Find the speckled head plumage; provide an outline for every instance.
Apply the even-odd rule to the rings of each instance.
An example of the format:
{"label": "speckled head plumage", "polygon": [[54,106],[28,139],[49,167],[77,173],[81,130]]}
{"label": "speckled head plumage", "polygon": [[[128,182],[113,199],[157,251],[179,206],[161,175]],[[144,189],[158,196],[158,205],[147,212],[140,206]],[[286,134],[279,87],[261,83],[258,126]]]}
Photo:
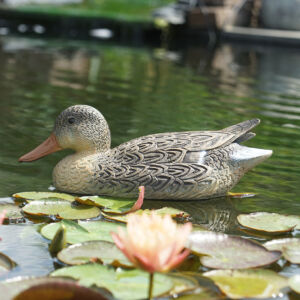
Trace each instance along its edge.
{"label": "speckled head plumage", "polygon": [[57,117],[53,131],[56,137],[57,141],[62,149],[69,148],[78,151],[88,150],[105,151],[110,149],[111,140],[109,127],[105,119],[101,113],[93,107],[86,105],[74,105],[66,109]]}

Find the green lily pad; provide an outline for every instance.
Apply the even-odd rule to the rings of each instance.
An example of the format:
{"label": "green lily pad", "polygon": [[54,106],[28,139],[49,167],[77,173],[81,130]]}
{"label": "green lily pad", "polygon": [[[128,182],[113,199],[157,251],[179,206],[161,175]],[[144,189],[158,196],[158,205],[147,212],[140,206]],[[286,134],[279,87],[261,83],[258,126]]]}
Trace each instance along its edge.
{"label": "green lily pad", "polygon": [[84,264],[88,263],[92,261],[99,260],[105,264],[109,264],[113,265],[117,267],[119,266],[128,267],[133,267],[132,263],[128,261],[128,260],[121,251],[117,248],[115,244],[107,241],[89,241],[82,243],[73,245],[69,247],[64,249],[58,253],[58,259],[63,262],[70,265],[77,265]]}
{"label": "green lily pad", "polygon": [[111,212],[118,211],[116,212],[128,211],[134,204],[136,200],[127,199],[121,198],[114,198],[102,196],[83,196],[81,197],[77,197],[76,200],[77,201],[83,204],[95,206],[105,209],[108,211],[113,211]]}
{"label": "green lily pad", "polygon": [[285,259],[291,262],[292,263],[300,264],[300,238],[286,238],[282,239],[278,239],[266,242],[264,245],[268,250],[276,250],[281,251]]}
{"label": "green lily pad", "polygon": [[6,271],[8,271],[12,269],[17,265],[14,261],[4,254],[0,252],[0,274]]}
{"label": "green lily pad", "polygon": [[100,209],[96,207],[92,207],[84,205],[74,205],[68,201],[57,199],[50,199],[46,200],[36,200],[31,202],[24,206],[22,210],[26,213],[31,215],[40,216],[54,216],[61,219],[86,219],[98,217],[101,213]]}
{"label": "green lily pad", "polygon": [[218,300],[223,299],[221,296],[216,294],[211,291],[203,289],[197,289],[197,291],[187,294],[179,296],[176,300]]}
{"label": "green lily pad", "polygon": [[227,195],[228,197],[235,198],[240,198],[238,199],[244,198],[248,198],[256,196],[254,193],[238,193],[228,192]]}
{"label": "green lily pad", "polygon": [[48,224],[41,229],[41,234],[46,238],[52,240],[62,223],[66,229],[66,242],[70,244],[74,244],[81,243],[88,241],[97,240],[101,240],[113,242],[111,236],[111,232],[117,232],[117,228],[123,225],[110,222],[102,221],[79,221],[78,223],[68,220],[63,220],[60,222]]}
{"label": "green lily pad", "polygon": [[215,270],[204,273],[203,275],[208,277],[212,279],[219,288],[229,297],[233,299],[248,298],[266,298],[273,297],[279,294],[281,289],[287,286],[288,284],[287,278],[280,275],[273,271],[264,269],[256,269],[252,270]]}
{"label": "green lily pad", "polygon": [[260,231],[268,232],[273,233],[280,233],[287,232],[291,231],[295,229],[300,229],[300,216],[292,215],[284,215],[275,213],[261,212],[255,212],[257,213],[244,214],[240,214],[237,218],[238,222],[244,227]]}
{"label": "green lily pad", "polygon": [[[79,285],[71,279],[63,279],[44,277],[19,277],[19,276],[6,281],[0,282],[0,290],[1,300],[10,300],[14,299],[23,300],[37,300],[41,299],[46,300],[54,300],[54,294],[58,296],[56,299],[86,299],[93,300],[110,299],[113,297],[106,296],[99,292]],[[73,297],[69,298],[71,294]]]}
{"label": "green lily pad", "polygon": [[300,294],[300,275],[298,274],[299,275],[295,275],[289,278],[288,282],[290,287],[291,287],[294,292],[295,290],[295,292]]}
{"label": "green lily pad", "polygon": [[14,220],[23,219],[24,217],[22,213],[22,212],[21,208],[14,204],[0,204],[0,214],[5,211],[5,215],[4,220]]}
{"label": "green lily pad", "polygon": [[168,275],[173,281],[173,287],[168,293],[168,295],[176,295],[180,294],[184,292],[191,291],[195,289],[199,286],[197,280],[191,276],[183,275],[179,273],[179,274],[174,273],[172,274]]}
{"label": "green lily pad", "polygon": [[[145,299],[147,296],[149,280],[149,274],[138,269],[127,271],[119,269],[116,271],[112,268],[103,265],[95,264],[89,264],[85,265],[62,268],[51,273],[52,278],[54,276],[70,277],[80,281],[78,283],[89,287],[94,285],[108,289],[118,299],[128,299],[132,300],[137,299]],[[173,281],[166,275],[156,273],[154,276],[154,281],[153,296],[155,297],[167,293],[173,286]]]}
{"label": "green lily pad", "polygon": [[75,197],[71,195],[65,193],[47,192],[19,192],[21,193],[16,193],[12,195],[13,197],[17,199],[32,200],[42,200],[55,199],[59,199],[68,201],[73,202],[75,199]]}
{"label": "green lily pad", "polygon": [[203,265],[210,268],[221,269],[244,269],[267,265],[276,261],[280,258],[281,253],[277,251],[269,251],[264,247],[258,243],[244,238],[220,233],[199,231],[193,231],[189,237],[189,248],[196,254],[201,256],[200,260]]}
{"label": "green lily pad", "polygon": [[66,239],[66,229],[64,225],[62,223],[61,225],[55,234],[49,246],[49,251],[52,256],[54,256],[60,251],[65,248],[67,244]]}
{"label": "green lily pad", "polygon": [[[187,217],[190,215],[189,214],[181,210],[175,209],[177,208],[167,207],[162,207],[164,208],[152,210],[148,209],[141,209],[134,212],[134,213],[139,214],[144,214],[142,213],[148,214],[150,215],[153,211],[157,214],[162,216],[167,215],[171,215],[173,218],[178,217]],[[127,220],[128,214],[124,215],[111,215],[104,212],[103,211],[103,216],[108,219],[121,222],[123,223],[127,223]]]}
{"label": "green lily pad", "polygon": [[103,212],[114,214],[124,214],[136,211],[136,210],[140,209],[143,203],[144,195],[144,188],[143,186],[139,188],[139,196],[137,200],[126,199],[122,198],[116,198],[100,196],[89,196],[77,197],[76,200],[81,203],[89,205],[94,205],[103,208]]}
{"label": "green lily pad", "polygon": [[133,205],[135,201],[135,200],[128,199],[122,198],[115,198],[103,196],[83,196],[81,197],[76,197],[76,201],[80,202],[80,203],[88,205],[97,206],[101,208],[110,208],[119,209],[123,207],[129,207]]}

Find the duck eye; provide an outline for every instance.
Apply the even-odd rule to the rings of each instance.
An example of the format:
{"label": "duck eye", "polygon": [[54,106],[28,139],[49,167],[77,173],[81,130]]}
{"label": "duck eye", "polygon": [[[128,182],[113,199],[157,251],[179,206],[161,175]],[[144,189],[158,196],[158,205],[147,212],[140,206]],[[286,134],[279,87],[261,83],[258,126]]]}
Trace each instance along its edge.
{"label": "duck eye", "polygon": [[69,117],[68,119],[68,123],[71,124],[73,124],[75,122],[75,118],[73,117]]}

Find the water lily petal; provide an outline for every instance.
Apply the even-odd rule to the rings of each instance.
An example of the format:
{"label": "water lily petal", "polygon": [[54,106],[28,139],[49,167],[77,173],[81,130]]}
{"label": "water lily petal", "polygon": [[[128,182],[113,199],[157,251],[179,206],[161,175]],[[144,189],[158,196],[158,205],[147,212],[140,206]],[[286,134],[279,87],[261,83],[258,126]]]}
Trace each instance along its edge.
{"label": "water lily petal", "polygon": [[3,211],[0,215],[0,224],[2,224],[4,220],[6,212],[7,211]]}
{"label": "water lily petal", "polygon": [[183,252],[178,255],[173,257],[170,261],[168,265],[162,270],[164,271],[168,271],[176,267],[177,266],[189,255],[190,251],[189,249],[185,249]]}
{"label": "water lily petal", "polygon": [[184,249],[187,238],[192,229],[191,222],[184,225],[178,225],[169,215],[161,216],[154,213],[149,214],[129,214],[127,225],[127,233],[120,229],[117,234],[112,234],[114,240],[117,246],[126,256],[129,260],[137,266],[149,272],[159,272],[169,270],[179,264],[188,254],[190,250],[181,251]]}

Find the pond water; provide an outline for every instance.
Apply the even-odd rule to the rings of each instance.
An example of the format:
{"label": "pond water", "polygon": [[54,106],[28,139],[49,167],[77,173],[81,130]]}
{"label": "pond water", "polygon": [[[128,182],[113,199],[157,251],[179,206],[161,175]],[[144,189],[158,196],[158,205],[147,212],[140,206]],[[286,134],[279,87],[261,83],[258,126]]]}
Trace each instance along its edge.
{"label": "pond water", "polygon": [[[21,164],[16,160],[47,138],[52,129],[55,118],[66,107],[76,104],[89,104],[100,110],[106,118],[111,128],[113,146],[139,136],[160,132],[192,130],[216,130],[252,118],[260,118],[262,122],[255,131],[258,135],[246,145],[260,148],[271,149],[275,152],[272,157],[245,175],[233,191],[256,193],[255,197],[242,199],[222,198],[205,201],[170,202],[166,204],[191,212],[194,223],[203,224],[214,230],[245,235],[236,224],[236,214],[243,212],[265,211],[292,214],[300,214],[300,54],[299,49],[257,46],[246,44],[222,44],[214,48],[204,45],[190,45],[170,50],[147,48],[133,48],[90,42],[3,37],[0,41],[0,101],[1,105],[0,116],[0,197],[9,197],[12,193],[31,190],[46,191],[51,184],[51,175],[53,167],[67,152],[56,153],[33,163]],[[15,231],[6,226],[1,226],[0,235],[6,235],[0,247],[7,247],[7,254],[17,260],[8,239]],[[32,275],[45,275],[54,266],[45,267],[49,261]],[[145,207],[164,207],[167,202],[147,201]],[[285,273],[300,273],[299,269],[293,266],[286,269]],[[26,251],[33,257],[30,246]],[[32,244],[42,244],[43,240]],[[27,275],[26,265],[23,274]]]}

